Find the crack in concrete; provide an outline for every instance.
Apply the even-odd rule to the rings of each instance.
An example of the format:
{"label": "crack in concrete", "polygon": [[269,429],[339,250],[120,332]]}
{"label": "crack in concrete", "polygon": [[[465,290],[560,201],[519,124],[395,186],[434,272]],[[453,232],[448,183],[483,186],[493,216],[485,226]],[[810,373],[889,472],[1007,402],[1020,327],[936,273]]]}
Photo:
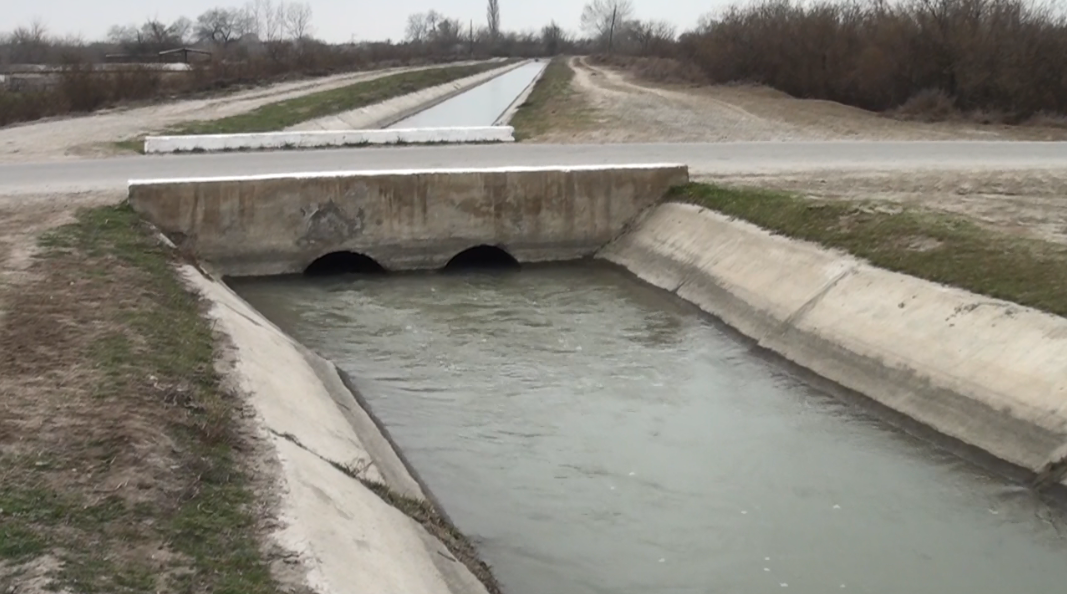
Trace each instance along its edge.
{"label": "crack in concrete", "polygon": [[272,428],[267,428],[270,433],[293,444],[330,465],[347,476],[365,485],[372,480],[365,478],[366,472],[376,464],[372,460],[365,464],[343,464],[330,459],[309,448],[300,441],[298,437],[291,433],[285,432],[280,432]]}
{"label": "crack in concrete", "polygon": [[1053,452],[1048,463],[1037,473],[1031,484],[1033,489],[1037,491],[1041,491],[1053,487],[1067,479],[1067,443],[1064,446]]}

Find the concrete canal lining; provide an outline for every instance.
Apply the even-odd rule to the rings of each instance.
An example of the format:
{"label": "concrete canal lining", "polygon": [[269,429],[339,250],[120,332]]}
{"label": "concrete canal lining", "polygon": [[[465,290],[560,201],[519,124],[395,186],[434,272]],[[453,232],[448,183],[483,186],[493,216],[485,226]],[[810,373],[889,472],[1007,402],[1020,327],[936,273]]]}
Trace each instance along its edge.
{"label": "concrete canal lining", "polygon": [[[689,180],[686,166],[666,165],[347,172],[129,182],[129,202],[134,208],[215,275],[243,276],[299,272],[323,255],[345,251],[366,256],[394,271],[439,268],[470,247],[500,247],[521,262],[564,260],[592,255],[623,266],[645,281],[673,292],[755,339],[761,346],[938,431],[1020,467],[1061,482],[1067,440],[1067,320],[877,268],[849,256],[767,233],[758,228],[691,205],[660,204],[669,187]],[[367,590],[440,593],[485,591],[483,585],[430,534],[337,467],[364,468],[370,477],[418,499],[427,495],[371,416],[347,388],[333,365],[290,338],[218,280],[185,265],[183,275],[212,306],[211,315],[233,345],[235,376],[277,451],[285,492],[281,527],[274,537],[306,567],[309,585],[321,592],[341,592],[356,584]]]}
{"label": "concrete canal lining", "polygon": [[445,125],[431,128],[381,130],[400,121],[438,105],[522,66],[529,61],[518,61],[498,68],[345,112],[302,122],[279,132],[158,136],[147,136],[144,142],[144,151],[147,155],[186,152],[210,152],[244,150],[296,149],[415,143],[480,143],[513,141],[513,128],[504,125],[464,126]]}
{"label": "concrete canal lining", "polygon": [[351,473],[356,472],[363,479],[387,485],[393,492],[417,500],[427,500],[427,494],[381,429],[333,364],[293,340],[217,279],[206,276],[189,264],[178,270],[187,284],[210,304],[209,313],[217,330],[227,336],[227,378],[251,407],[261,438],[269,441],[276,452],[280,506],[277,526],[271,536],[291,556],[287,562],[301,565],[308,585],[315,593],[330,594],[355,591],[433,594],[485,594],[488,590],[446,546],[420,524],[385,501]]}
{"label": "concrete canal lining", "polygon": [[871,266],[850,256],[772,234],[754,226],[693,205],[664,204],[649,212],[629,233],[604,248],[597,257],[622,265],[646,282],[673,292],[717,317],[786,359],[962,442],[1039,475],[1060,472],[1067,445],[1067,319]]}
{"label": "concrete canal lining", "polygon": [[639,165],[635,166],[519,167],[476,169],[369,171],[129,182],[129,201],[135,210],[158,227],[181,248],[222,275],[238,277],[299,273],[320,257],[337,251],[364,254],[391,271],[441,268],[457,253],[478,245],[498,246],[520,262],[560,261],[587,257],[620,234],[636,215],[661,201],[670,187],[689,181],[686,165]]}
{"label": "concrete canal lining", "polygon": [[285,129],[292,132],[322,130],[361,130],[387,128],[418,113],[425,111],[522,66],[529,61],[518,61],[497,68],[433,87],[346,112],[303,122]]}

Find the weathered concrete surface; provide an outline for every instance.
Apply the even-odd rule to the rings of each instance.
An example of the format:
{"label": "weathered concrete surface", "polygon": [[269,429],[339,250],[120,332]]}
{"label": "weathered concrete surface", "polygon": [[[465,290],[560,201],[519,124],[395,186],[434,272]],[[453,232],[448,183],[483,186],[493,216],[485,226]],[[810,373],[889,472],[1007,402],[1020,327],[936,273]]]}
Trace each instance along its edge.
{"label": "weathered concrete surface", "polygon": [[291,339],[223,284],[203,275],[192,266],[183,266],[180,272],[185,280],[212,305],[209,313],[217,329],[229,337],[232,365],[225,374],[255,411],[254,427],[273,444],[279,465],[280,525],[272,537],[299,560],[307,574],[307,584],[322,594],[357,592],[408,592],[424,594],[484,594],[486,589],[463,564],[455,560],[444,545],[413,520],[378,497],[366,487],[334,465],[362,470],[364,478],[386,483],[398,493],[424,500],[424,493],[369,416],[343,384],[335,367]]}
{"label": "weathered concrete surface", "polygon": [[370,145],[405,144],[433,144],[514,142],[514,129],[509,126],[483,126],[479,127],[449,127],[382,130],[349,130],[294,132],[161,136],[145,137],[144,148],[145,154],[157,154],[183,152],[216,152],[220,151],[319,148]]}
{"label": "weathered concrete surface", "polygon": [[622,265],[647,282],[674,292],[758,341],[760,345],[839,384],[863,394],[938,431],[1035,473],[1063,457],[1067,434],[1067,319],[873,267],[853,257],[771,234],[756,227],[692,205],[664,204],[651,211],[627,234],[604,248],[597,257]]}
{"label": "weathered concrete surface", "polygon": [[316,259],[331,252],[350,251],[366,254],[390,270],[438,269],[459,252],[484,243],[502,247],[523,263],[588,257],[617,236],[636,215],[660,201],[670,187],[689,180],[685,165],[642,165],[633,166],[519,168],[320,173],[314,174],[129,182],[129,200],[134,209],[157,226],[181,247],[217,272],[230,277],[298,273]]}
{"label": "weathered concrete surface", "polygon": [[384,128],[434,106],[521,66],[526,61],[521,61],[412,93],[361,108],[342,113],[306,121],[287,128],[286,131],[343,130],[360,130]]}

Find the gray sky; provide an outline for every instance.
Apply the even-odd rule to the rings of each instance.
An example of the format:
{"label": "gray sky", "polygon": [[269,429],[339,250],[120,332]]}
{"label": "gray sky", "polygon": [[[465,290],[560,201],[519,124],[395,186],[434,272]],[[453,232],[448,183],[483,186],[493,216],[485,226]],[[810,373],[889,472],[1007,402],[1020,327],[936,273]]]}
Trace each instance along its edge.
{"label": "gray sky", "polygon": [[[111,25],[142,22],[149,17],[168,22],[183,15],[193,19],[206,9],[218,6],[238,6],[244,4],[243,0],[0,0],[0,32],[8,31],[39,16],[54,34],[81,34],[87,41],[103,38]],[[484,23],[486,0],[312,0],[314,34],[318,37],[332,42],[373,39],[402,39],[407,15],[432,9],[465,22],[474,19],[477,24]],[[537,29],[553,18],[566,29],[577,32],[584,0],[500,0],[502,27],[509,30]],[[709,10],[729,4],[729,0],[632,0],[638,17],[666,20],[678,24],[679,30],[693,26],[699,16]]]}

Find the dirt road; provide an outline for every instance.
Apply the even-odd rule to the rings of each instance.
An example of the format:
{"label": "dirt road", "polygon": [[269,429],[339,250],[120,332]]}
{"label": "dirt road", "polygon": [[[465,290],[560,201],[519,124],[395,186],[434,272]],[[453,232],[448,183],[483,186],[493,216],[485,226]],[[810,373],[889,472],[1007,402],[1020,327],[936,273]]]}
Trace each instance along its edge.
{"label": "dirt road", "polygon": [[[743,85],[702,87],[656,86],[618,71],[593,65],[581,58],[570,59],[575,75],[571,86],[591,109],[597,124],[576,129],[557,129],[539,138],[537,142],[580,143],[768,142],[777,143],[847,140],[868,141],[966,141],[1067,140],[1067,129],[997,126],[959,122],[931,124],[901,121],[828,101],[796,99],[769,88]],[[926,163],[912,162],[910,166],[890,168],[871,162],[866,170],[831,166],[810,169],[776,167],[771,171],[752,166],[750,173],[694,171],[698,179],[728,184],[780,189],[828,199],[862,199],[921,206],[967,216],[987,226],[1014,233],[1023,233],[1059,243],[1067,243],[1067,170],[1035,164],[1033,168],[998,166],[961,168],[934,159]],[[735,159],[746,160],[740,145]],[[764,153],[777,153],[768,145]]]}
{"label": "dirt road", "polygon": [[570,63],[575,75],[572,85],[597,113],[597,125],[591,129],[555,131],[539,139],[544,142],[704,142],[858,140],[1067,140],[1067,130],[1053,128],[988,126],[966,123],[946,123],[930,124],[901,121],[828,101],[795,99],[773,89],[748,85],[700,87],[654,86],[617,71],[596,66],[581,58],[572,58]]}
{"label": "dirt road", "polygon": [[102,111],[91,115],[53,119],[0,129],[0,162],[24,162],[112,155],[116,150],[112,143],[162,129],[182,122],[222,118],[250,111],[264,105],[405,71],[419,70],[423,67],[412,67],[343,74],[312,80],[283,83],[208,99],[184,100],[143,107]]}

